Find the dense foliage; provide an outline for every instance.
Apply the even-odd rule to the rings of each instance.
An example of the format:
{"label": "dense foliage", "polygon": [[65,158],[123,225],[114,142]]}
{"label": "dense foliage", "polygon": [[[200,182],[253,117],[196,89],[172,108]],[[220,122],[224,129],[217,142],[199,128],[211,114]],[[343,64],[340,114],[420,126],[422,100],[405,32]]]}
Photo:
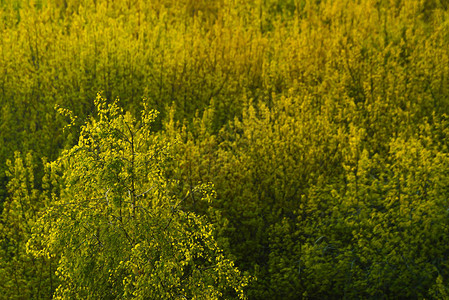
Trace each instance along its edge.
{"label": "dense foliage", "polygon": [[[151,125],[156,114],[145,107],[139,123],[128,113],[124,114],[115,103],[108,105],[99,95],[95,102],[99,116],[82,126],[78,144],[62,154],[52,167],[62,173],[60,195],[53,200],[35,226],[36,231],[28,242],[28,251],[36,257],[59,257],[57,274],[61,281],[54,296],[58,299],[109,299],[124,298],[153,299],[157,298],[176,299],[219,299],[227,289],[234,289],[243,298],[242,288],[245,284],[231,261],[225,259],[212,236],[212,229],[202,218],[182,209],[182,199],[177,199],[172,191],[176,184],[166,180],[162,169],[170,144],[151,134]],[[213,196],[206,186],[199,186],[185,197],[198,197],[200,201],[206,201]]]}
{"label": "dense foliage", "polygon": [[[449,109],[449,4],[440,0],[158,0],[154,1],[12,0],[0,2],[0,205],[0,295],[13,299],[61,297],[98,298],[180,298],[243,297],[242,290],[249,299],[348,298],[449,298]],[[95,101],[98,90],[112,104],[108,105],[101,96]],[[156,119],[150,108],[161,112]]]}

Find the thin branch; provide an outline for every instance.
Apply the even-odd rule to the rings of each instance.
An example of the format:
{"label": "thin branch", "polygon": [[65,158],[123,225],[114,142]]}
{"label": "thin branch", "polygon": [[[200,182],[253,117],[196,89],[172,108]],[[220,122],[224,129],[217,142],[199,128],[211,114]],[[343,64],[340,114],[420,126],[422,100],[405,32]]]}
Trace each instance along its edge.
{"label": "thin branch", "polygon": [[143,196],[149,192],[155,187],[157,187],[155,185],[149,188],[149,189],[142,193],[136,196],[136,197],[140,197]]}
{"label": "thin branch", "polygon": [[107,201],[107,206],[109,206],[110,202],[109,204],[108,193],[110,191],[110,187],[105,193],[105,197]]}
{"label": "thin branch", "polygon": [[188,193],[185,197],[178,202],[175,207],[172,208],[172,211],[171,216],[168,222],[164,228],[164,231],[168,228],[172,221],[174,213],[176,212],[179,205],[189,197],[190,193]]}

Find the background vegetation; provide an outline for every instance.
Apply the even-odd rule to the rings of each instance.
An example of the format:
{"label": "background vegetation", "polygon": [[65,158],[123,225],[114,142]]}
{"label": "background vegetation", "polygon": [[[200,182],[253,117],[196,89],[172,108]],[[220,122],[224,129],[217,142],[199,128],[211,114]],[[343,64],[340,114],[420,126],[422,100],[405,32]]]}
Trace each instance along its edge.
{"label": "background vegetation", "polygon": [[[0,0],[0,191],[0,296],[11,299],[62,297],[148,297],[156,292],[171,297],[238,297],[249,276],[253,277],[243,291],[249,299],[346,298],[449,298],[449,49],[449,5],[444,0],[164,0],[152,1],[130,0],[48,0],[44,1]],[[104,195],[109,187],[127,186],[130,172],[137,177],[142,188],[157,180],[160,194],[150,196],[164,204],[154,210],[160,219],[150,219],[144,214],[135,221],[109,229],[107,223],[115,212],[90,214],[90,210],[75,203],[65,211],[73,213],[72,218],[62,218],[64,211],[51,215],[63,203]],[[140,153],[169,153],[149,171],[138,165],[130,167],[126,137],[112,134],[110,128],[121,128],[124,118],[153,143]],[[94,134],[96,143],[83,144],[109,107],[100,100],[120,98],[110,124]],[[146,276],[152,273],[168,277],[166,268],[148,263],[148,257],[155,256],[172,267],[175,291]],[[106,273],[115,278],[132,278],[114,286],[105,276],[101,290],[91,285],[96,275]],[[172,249],[163,236],[182,241],[190,232],[199,232],[190,245]],[[177,211],[172,230],[164,235],[155,220],[171,220],[171,211]],[[124,243],[123,229],[144,233],[133,238],[147,243]],[[150,108],[161,113],[148,127],[140,127]],[[225,264],[208,272],[192,272],[209,266],[213,258]],[[207,255],[184,263],[189,249]],[[72,241],[60,233],[77,229]],[[72,152],[85,165],[69,163]],[[75,183],[85,173],[90,186]],[[77,249],[74,245],[82,239],[93,242]],[[144,235],[158,227],[158,236]],[[126,188],[114,192],[124,199]],[[81,228],[87,218],[94,227]],[[144,272],[129,270],[139,264]],[[107,233],[97,240],[96,230]],[[63,107],[61,116],[54,106]],[[99,171],[107,177],[95,178]],[[110,248],[94,248],[109,243]],[[204,278],[216,278],[212,284]],[[204,288],[194,288],[195,282]]]}

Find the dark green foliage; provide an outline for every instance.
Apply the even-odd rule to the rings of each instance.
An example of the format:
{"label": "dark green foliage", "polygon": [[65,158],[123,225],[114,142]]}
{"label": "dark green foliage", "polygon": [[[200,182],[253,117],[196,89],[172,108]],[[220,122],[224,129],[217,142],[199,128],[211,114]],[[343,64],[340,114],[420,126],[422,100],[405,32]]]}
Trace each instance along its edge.
{"label": "dark green foliage", "polygon": [[[0,202],[2,207],[0,269],[2,279],[0,294],[10,298],[48,297],[60,285],[56,295],[67,297],[113,298],[138,296],[154,298],[159,292],[172,299],[176,293],[190,299],[222,294],[225,299],[236,296],[215,274],[233,273],[234,267],[196,274],[213,257],[230,257],[242,271],[255,277],[244,290],[250,299],[346,298],[353,299],[408,298],[446,299],[449,295],[448,204],[449,26],[446,1],[429,0],[257,0],[61,1],[0,1]],[[145,199],[145,205],[159,198],[158,218],[143,214],[122,226],[137,242],[129,244],[123,230],[112,230],[109,224],[117,214],[104,205],[105,192],[113,209],[124,207],[133,177],[143,190],[157,181],[157,194]],[[144,105],[161,112],[150,128],[156,132],[146,136],[157,146],[130,152],[123,124],[134,124],[137,133],[147,125],[131,122],[149,110]],[[117,112],[108,119],[88,119],[98,113],[92,101],[99,90],[111,103],[117,96],[122,100],[115,106],[99,105],[99,118],[104,118],[107,108]],[[189,239],[190,251],[186,245],[172,248],[168,239]],[[178,288],[177,278],[187,287],[183,293],[161,285],[168,281]],[[182,253],[191,253],[192,261],[182,266]],[[163,230],[174,206],[178,207],[167,230]],[[210,181],[217,196],[203,202],[204,195],[211,195]],[[140,155],[140,165],[130,166],[128,162]],[[218,284],[210,290],[204,276]],[[47,157],[53,164],[40,163],[38,157]],[[64,108],[65,116],[58,115],[55,106]],[[149,257],[159,257],[158,263],[147,263]],[[90,206],[69,200],[84,199]],[[96,131],[94,124],[109,124]],[[98,283],[92,283],[92,273],[97,274]],[[154,152],[156,160],[143,158]],[[59,283],[54,273],[56,263],[58,267]],[[191,287],[198,280],[202,288]],[[13,154],[17,151],[34,155]]]}

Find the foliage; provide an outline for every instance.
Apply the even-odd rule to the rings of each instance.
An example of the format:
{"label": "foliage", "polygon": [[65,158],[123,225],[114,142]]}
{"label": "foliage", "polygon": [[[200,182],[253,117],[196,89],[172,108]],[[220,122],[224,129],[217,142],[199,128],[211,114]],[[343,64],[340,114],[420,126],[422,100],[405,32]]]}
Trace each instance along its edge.
{"label": "foliage", "polygon": [[[151,133],[151,125],[157,113],[145,108],[138,123],[129,113],[124,114],[114,101],[110,106],[98,95],[95,102],[98,112],[98,118],[93,117],[82,127],[78,144],[62,154],[54,164],[62,171],[62,189],[59,197],[55,198],[35,228],[43,226],[46,230],[36,233],[29,241],[29,249],[35,256],[59,257],[57,272],[60,282],[54,297],[58,299],[173,298],[216,299],[233,290],[239,298],[243,298],[242,288],[246,280],[233,265],[232,261],[225,259],[212,236],[212,228],[203,218],[182,209],[182,199],[176,198],[171,191],[175,183],[165,179],[161,166],[169,156],[170,144]],[[208,185],[195,187],[192,192],[202,201],[209,201],[213,196]]]}
{"label": "foliage", "polygon": [[[195,276],[193,264],[205,266],[220,257],[236,280],[225,290],[220,282],[209,291],[207,282],[198,279],[202,289],[185,289],[186,298],[218,292],[228,299],[238,295],[230,290],[240,284],[226,256],[243,272],[255,277],[244,290],[250,299],[345,298],[445,298],[448,294],[447,212],[449,84],[449,8],[445,1],[431,0],[242,0],[70,1],[50,0],[34,1],[0,1],[0,200],[2,210],[0,271],[3,281],[0,292],[10,298],[22,298],[40,291],[43,298],[59,284],[50,271],[61,258],[59,276],[62,280],[58,295],[92,297],[117,297],[122,293],[149,295],[154,292],[182,294],[157,284],[158,279],[141,270],[154,270],[163,277],[173,274],[188,287]],[[85,124],[79,123],[97,109],[91,100],[100,89],[107,99],[121,98],[121,102],[109,107],[99,100],[100,118],[115,110],[116,115]],[[145,122],[133,123],[145,106],[160,110],[160,117],[150,123],[155,133],[149,135]],[[194,231],[192,254],[181,245],[169,246],[170,238],[181,240]],[[155,208],[155,220],[132,203],[133,199]],[[82,290],[90,281],[90,268],[98,271],[98,288]],[[132,132],[139,135],[138,155],[133,155],[128,141]],[[69,109],[79,120],[57,115],[55,105]],[[190,253],[195,257],[184,267],[176,253]],[[193,253],[202,246],[209,255],[200,259]],[[33,253],[43,260],[38,262],[24,250],[27,242]],[[131,158],[140,159],[133,172],[129,171]],[[159,257],[165,264],[151,264],[147,258]],[[44,167],[39,156],[55,162]],[[53,235],[28,230],[33,226]],[[152,152],[157,158],[144,167]],[[212,182],[216,197],[207,192]],[[116,105],[131,113],[123,116]],[[140,197],[136,197],[154,185],[154,189]],[[33,153],[32,158],[13,153]],[[126,231],[136,242],[127,242]],[[119,221],[120,206],[125,216]],[[151,206],[157,200],[164,205]]]}
{"label": "foliage", "polygon": [[37,164],[31,152],[24,157],[16,151],[14,162],[7,161],[8,169],[7,175],[10,179],[7,186],[10,195],[5,202],[1,217],[0,230],[0,272],[2,280],[0,287],[3,298],[14,299],[49,298],[52,294],[57,281],[54,275],[55,265],[54,260],[43,257],[37,259],[26,253],[26,243],[31,236],[33,227],[38,231],[43,229],[36,224],[43,210],[48,205],[52,195],[58,192],[58,175],[49,168],[45,168],[42,183],[38,184],[34,175],[39,165],[46,165],[45,159],[42,164]]}

